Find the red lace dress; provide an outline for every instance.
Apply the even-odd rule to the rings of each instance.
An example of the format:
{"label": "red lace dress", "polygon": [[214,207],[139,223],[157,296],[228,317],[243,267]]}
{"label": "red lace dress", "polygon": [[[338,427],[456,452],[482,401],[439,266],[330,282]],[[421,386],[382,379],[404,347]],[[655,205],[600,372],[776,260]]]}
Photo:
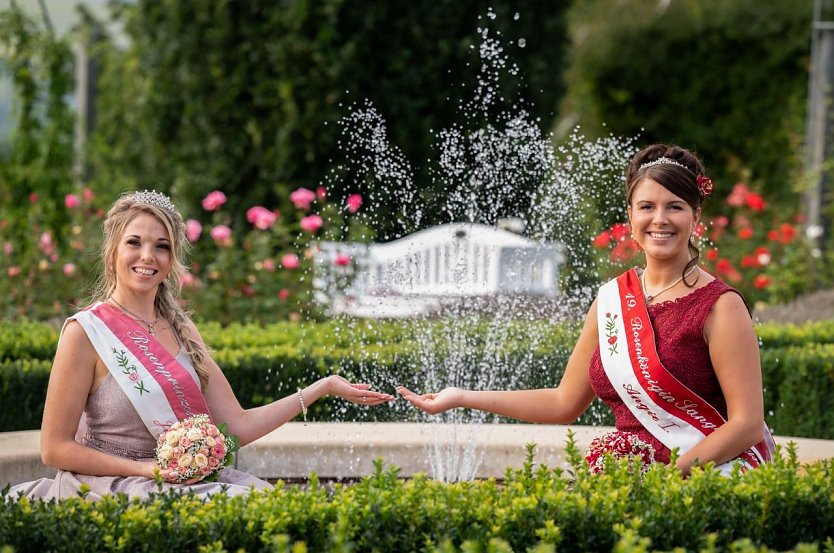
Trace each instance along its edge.
{"label": "red lace dress", "polygon": [[[679,299],[648,305],[648,312],[655,334],[659,358],[668,371],[689,388],[717,409],[726,420],[727,413],[726,404],[711,362],[708,348],[703,336],[705,321],[717,299],[723,294],[735,290],[723,282],[717,279]],[[655,461],[668,463],[670,451],[640,424],[624,404],[606,376],[601,362],[599,346],[592,357],[589,369],[591,385],[597,396],[612,408],[615,418],[615,426],[619,431],[636,433],[642,440],[655,448]]]}

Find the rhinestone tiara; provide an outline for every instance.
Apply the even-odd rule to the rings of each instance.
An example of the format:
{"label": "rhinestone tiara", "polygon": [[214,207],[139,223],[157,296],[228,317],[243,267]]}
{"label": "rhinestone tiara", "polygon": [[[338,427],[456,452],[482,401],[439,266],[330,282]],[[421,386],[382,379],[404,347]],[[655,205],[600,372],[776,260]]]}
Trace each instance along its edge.
{"label": "rhinestone tiara", "polygon": [[172,212],[176,212],[176,209],[170,198],[164,194],[153,190],[151,191],[145,190],[143,191],[138,191],[130,196],[134,203],[154,205],[155,206]]}
{"label": "rhinestone tiara", "polygon": [[670,158],[664,156],[652,161],[642,164],[639,168],[639,170],[653,166],[657,165],[668,164],[676,165],[683,168],[688,170],[688,168],[682,164]]}

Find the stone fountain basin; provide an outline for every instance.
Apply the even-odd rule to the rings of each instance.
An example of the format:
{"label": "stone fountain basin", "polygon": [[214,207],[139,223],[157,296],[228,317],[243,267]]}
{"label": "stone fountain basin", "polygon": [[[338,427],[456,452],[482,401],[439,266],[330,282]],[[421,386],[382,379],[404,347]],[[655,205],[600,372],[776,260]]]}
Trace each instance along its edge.
{"label": "stone fountain basin", "polygon": [[[479,467],[475,473],[477,478],[503,478],[507,467],[522,467],[526,453],[525,444],[536,443],[535,462],[552,467],[566,467],[564,453],[569,429],[573,431],[578,446],[582,452],[594,437],[611,430],[607,427],[516,424],[501,424],[363,423],[293,423],[286,424],[264,437],[242,448],[237,457],[237,468],[269,480],[293,480],[306,479],[312,470],[322,479],[354,479],[373,473],[373,460],[380,458],[387,464],[401,467],[400,475],[407,477],[419,473],[433,474],[431,463],[433,445],[447,451],[463,450],[473,444],[483,453]],[[39,449],[40,431],[0,432],[0,486],[53,476],[56,470],[41,464]],[[834,441],[805,438],[776,437],[776,442],[784,447],[790,442],[796,442],[799,460],[804,463],[834,457]]]}

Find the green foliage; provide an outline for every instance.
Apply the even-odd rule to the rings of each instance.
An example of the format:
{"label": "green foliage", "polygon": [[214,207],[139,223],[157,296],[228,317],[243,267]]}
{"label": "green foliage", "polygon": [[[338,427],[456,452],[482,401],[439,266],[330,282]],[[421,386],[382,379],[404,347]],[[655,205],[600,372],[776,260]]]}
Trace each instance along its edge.
{"label": "green foliage", "polygon": [[630,0],[612,7],[609,1],[576,2],[570,16],[574,48],[568,83],[569,108],[576,111],[585,131],[629,136],[640,135],[642,143],[670,142],[693,148],[703,155],[719,188],[717,194],[726,194],[737,179],[761,184],[765,196],[782,205],[797,205],[795,191],[787,184],[801,161],[795,158],[804,123],[812,8],[810,0],[789,3],[778,0],[680,0],[659,6],[652,0]]}
{"label": "green foliage", "polygon": [[[295,186],[311,186],[323,179],[330,164],[340,158],[338,121],[352,103],[367,97],[391,123],[388,136],[418,168],[418,188],[430,191],[432,184],[425,161],[433,156],[433,133],[459,119],[458,100],[477,84],[477,26],[490,25],[504,32],[507,40],[526,39],[525,48],[513,47],[512,54],[527,82],[514,75],[506,90],[521,86],[523,96],[534,104],[532,115],[546,129],[563,91],[560,71],[566,46],[564,13],[569,3],[516,2],[495,6],[496,20],[485,18],[488,5],[479,0],[408,2],[337,0],[263,3],[167,0],[120,5],[120,17],[132,42],[125,52],[106,42],[101,44],[102,75],[95,146],[90,153],[93,169],[108,181],[124,183],[127,187],[168,188],[193,208],[205,193],[215,188],[225,191],[240,222],[244,207],[258,203],[286,208],[286,196]],[[339,202],[353,189],[358,183],[347,182],[332,190]],[[517,100],[515,92],[507,93],[500,108],[511,106]],[[396,206],[377,206],[381,213]]]}
{"label": "green foliage", "polygon": [[[336,319],[321,323],[300,324],[285,322],[263,326],[234,324],[225,328],[217,323],[200,324],[202,334],[244,408],[264,405],[335,371],[350,379],[372,383],[387,390],[400,383],[420,391],[425,386],[414,369],[426,362],[414,339],[413,321],[355,321]],[[756,329],[760,335],[766,421],[777,434],[834,440],[834,320],[797,325],[763,324]],[[57,340],[57,329],[42,323],[23,322],[16,324],[0,321],[0,400],[6,407],[0,414],[0,429],[7,431],[39,428],[51,362]],[[534,348],[518,328],[510,329],[497,353],[506,366],[538,367],[516,378],[517,388],[552,386],[558,383],[579,331],[574,325],[551,325],[546,328],[529,328],[529,335],[544,335]],[[314,420],[349,420],[372,421],[409,420],[419,416],[415,410],[399,411],[390,406],[369,410],[328,397],[310,407],[309,417]],[[610,410],[597,399],[576,424],[613,424]],[[465,339],[471,348],[483,347],[488,325],[459,329],[472,334]],[[448,355],[441,337],[436,341],[438,361]],[[444,327],[439,320],[436,326],[420,330],[442,334]],[[527,325],[546,323],[516,323]]]}
{"label": "green foliage", "polygon": [[21,551],[63,550],[128,551],[182,550],[369,551],[619,551],[831,551],[834,522],[834,467],[831,460],[800,467],[790,452],[756,471],[724,477],[710,468],[696,468],[687,480],[675,469],[661,465],[653,466],[643,479],[637,478],[626,464],[618,463],[601,475],[593,475],[579,463],[567,471],[545,467],[508,469],[505,481],[491,480],[446,484],[418,475],[408,480],[400,478],[397,467],[385,468],[380,459],[374,472],[352,485],[321,486],[314,473],[305,487],[278,485],[270,491],[255,491],[246,497],[230,497],[220,494],[210,499],[167,493],[144,502],[111,496],[94,503],[76,497],[57,502],[7,501],[0,495],[0,542]]}

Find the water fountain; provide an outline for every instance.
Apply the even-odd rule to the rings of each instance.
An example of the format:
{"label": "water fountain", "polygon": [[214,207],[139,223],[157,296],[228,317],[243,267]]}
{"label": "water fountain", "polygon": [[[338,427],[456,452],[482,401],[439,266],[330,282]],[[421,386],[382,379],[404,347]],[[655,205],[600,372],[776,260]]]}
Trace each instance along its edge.
{"label": "water fountain", "polygon": [[[472,389],[509,389],[558,384],[539,377],[532,353],[520,357],[503,346],[509,341],[525,341],[532,351],[546,338],[548,325],[581,319],[595,292],[593,268],[586,265],[592,230],[583,218],[588,215],[587,203],[591,200],[606,219],[622,208],[621,175],[626,160],[636,150],[632,141],[611,137],[587,142],[577,130],[564,145],[554,149],[552,137],[543,133],[537,121],[533,121],[520,96],[511,109],[495,114],[502,72],[517,75],[518,69],[504,49],[501,34],[490,30],[489,20],[496,18],[491,10],[481,19],[478,81],[469,99],[458,103],[465,122],[434,132],[437,160],[430,165],[433,180],[449,193],[443,204],[435,206],[448,222],[480,223],[493,226],[507,216],[522,221],[527,236],[542,243],[559,242],[565,245],[569,270],[562,278],[562,294],[557,301],[535,301],[510,294],[492,298],[485,315],[482,298],[461,298],[444,304],[442,315],[414,319],[410,326],[413,340],[419,352],[412,373],[406,377],[374,373],[372,359],[359,369],[359,378],[392,388],[399,383],[424,392],[452,385]],[[324,185],[343,178],[375,183],[367,196],[372,219],[374,206],[397,206],[395,218],[400,233],[380,237],[386,241],[420,229],[428,210],[414,187],[412,167],[399,150],[388,142],[385,120],[369,101],[354,104],[340,123],[345,161],[330,170]],[[483,413],[455,410],[432,418],[400,403],[392,407],[406,420],[436,421],[436,431],[428,446],[433,478],[450,481],[472,479],[483,459],[475,445],[475,436],[487,432],[497,417]],[[358,321],[345,319],[342,332],[355,332]]]}

